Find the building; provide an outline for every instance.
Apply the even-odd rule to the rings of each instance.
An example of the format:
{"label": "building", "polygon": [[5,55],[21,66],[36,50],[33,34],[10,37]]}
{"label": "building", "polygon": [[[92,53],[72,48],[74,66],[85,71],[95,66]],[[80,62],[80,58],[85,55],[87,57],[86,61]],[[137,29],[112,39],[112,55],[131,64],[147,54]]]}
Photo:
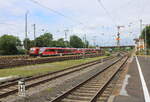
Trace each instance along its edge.
{"label": "building", "polygon": [[145,49],[144,39],[138,38],[140,39],[134,39],[135,43],[135,47],[136,51],[140,51]]}

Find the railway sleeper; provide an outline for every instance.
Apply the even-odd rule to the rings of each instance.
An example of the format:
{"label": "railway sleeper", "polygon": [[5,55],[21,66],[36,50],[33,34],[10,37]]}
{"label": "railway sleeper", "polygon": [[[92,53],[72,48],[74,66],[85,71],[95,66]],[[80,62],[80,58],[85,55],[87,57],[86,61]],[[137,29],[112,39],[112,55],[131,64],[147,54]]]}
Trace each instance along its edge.
{"label": "railway sleeper", "polygon": [[111,93],[112,89],[107,90],[109,89],[106,90],[105,89],[104,94],[111,94],[112,92]]}
{"label": "railway sleeper", "polygon": [[93,96],[94,93],[89,93],[91,92],[87,93],[83,93],[77,92],[73,92],[70,94],[74,95],[78,96],[76,95],[83,96]]}
{"label": "railway sleeper", "polygon": [[94,88],[98,88],[102,85],[101,84],[97,85],[89,85],[91,84],[82,86],[82,88],[90,88],[88,89]]}
{"label": "railway sleeper", "polygon": [[83,87],[78,88],[83,91],[85,90],[86,92],[86,90],[91,91],[96,91],[100,88],[91,88]]}
{"label": "railway sleeper", "polygon": [[67,99],[62,99],[61,102],[88,102],[83,100],[81,101],[82,100],[77,100]]}
{"label": "railway sleeper", "polygon": [[76,92],[83,93],[91,93],[91,94],[96,92],[94,90],[88,91],[90,90],[83,90],[77,89]]}
{"label": "railway sleeper", "polygon": [[99,88],[101,86],[99,85],[97,86],[93,85],[91,86],[81,86],[83,87],[91,89],[94,88]]}
{"label": "railway sleeper", "polygon": [[[81,100],[88,101],[93,97],[85,96],[79,96],[69,95],[65,98],[74,100]],[[93,96],[94,96],[94,95],[93,94]],[[78,102],[79,101],[77,101],[77,102]]]}
{"label": "railway sleeper", "polygon": [[96,102],[106,102],[106,101],[108,97],[99,97]]}

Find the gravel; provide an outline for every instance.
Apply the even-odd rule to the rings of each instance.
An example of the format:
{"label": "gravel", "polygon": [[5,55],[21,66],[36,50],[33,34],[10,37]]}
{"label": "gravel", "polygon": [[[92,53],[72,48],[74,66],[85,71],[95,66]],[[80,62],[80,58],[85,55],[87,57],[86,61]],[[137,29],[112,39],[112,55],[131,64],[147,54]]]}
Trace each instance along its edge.
{"label": "gravel", "polygon": [[[33,90],[35,91],[31,90],[33,91],[31,95],[30,93],[27,97],[15,100],[8,101],[8,99],[7,102],[47,102],[51,100],[53,98],[60,94],[62,94],[62,92],[64,92],[69,89],[75,86],[84,81],[93,75],[97,73],[103,69],[107,66],[113,63],[113,61],[117,60],[117,58],[113,59],[112,59],[108,61],[104,62],[104,64],[100,64],[90,67],[91,68],[88,68],[92,70],[87,70],[82,72],[81,70],[80,73],[76,73],[72,74],[69,75],[64,78],[63,77],[52,82],[46,85],[42,85],[42,88],[41,86],[37,88],[32,88],[35,89]],[[40,90],[40,89],[44,89],[45,90]],[[2,102],[6,102],[7,101],[2,101]],[[93,67],[95,68],[92,68]],[[35,90],[36,89],[36,92]]]}

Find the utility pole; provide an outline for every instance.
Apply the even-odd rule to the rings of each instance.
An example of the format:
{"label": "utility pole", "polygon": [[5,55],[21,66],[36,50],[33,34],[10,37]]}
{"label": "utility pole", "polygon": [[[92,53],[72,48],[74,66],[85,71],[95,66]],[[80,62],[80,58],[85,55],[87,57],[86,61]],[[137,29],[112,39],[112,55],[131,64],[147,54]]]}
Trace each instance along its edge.
{"label": "utility pole", "polygon": [[147,28],[146,30],[147,24],[145,27],[145,53],[147,56],[147,36],[146,38],[147,34],[147,30],[146,32]]}
{"label": "utility pole", "polygon": [[36,24],[33,24],[34,34],[34,44],[36,47],[36,40],[35,42],[36,36]]}
{"label": "utility pole", "polygon": [[28,10],[25,14],[25,38],[27,38],[27,34],[28,28],[27,29],[28,21]]}
{"label": "utility pole", "polygon": [[28,10],[25,14],[25,45],[24,45],[26,48],[27,50],[27,38],[28,26],[28,12],[29,14]]}
{"label": "utility pole", "polygon": [[[147,26],[149,26],[149,24],[141,24],[145,26],[144,33],[145,37],[142,39],[144,39],[145,47],[145,53],[147,56]],[[142,30],[141,33],[142,35]]]}
{"label": "utility pole", "polygon": [[140,32],[142,35],[142,19],[140,19]]}
{"label": "utility pole", "polygon": [[65,35],[65,44],[67,48],[67,34],[69,31],[67,28],[65,31],[64,29]]}
{"label": "utility pole", "polygon": [[98,36],[93,36],[93,42],[95,48],[96,46],[96,37]]}
{"label": "utility pole", "polygon": [[34,41],[36,38],[36,24],[33,24],[34,32]]}
{"label": "utility pole", "polygon": [[86,34],[84,34],[84,38],[85,42],[84,40],[85,44],[85,49],[87,45],[86,37]]}

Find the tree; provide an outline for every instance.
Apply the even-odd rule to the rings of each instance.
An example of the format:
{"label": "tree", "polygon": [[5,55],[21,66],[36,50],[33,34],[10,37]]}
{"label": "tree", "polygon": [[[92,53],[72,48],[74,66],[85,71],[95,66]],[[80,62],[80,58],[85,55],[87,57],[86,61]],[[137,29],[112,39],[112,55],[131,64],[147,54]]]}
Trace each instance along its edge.
{"label": "tree", "polygon": [[66,47],[65,42],[63,38],[61,38],[56,41],[56,45],[54,46],[59,47],[65,47],[65,45]]}
{"label": "tree", "polygon": [[25,49],[29,50],[32,46],[33,48],[35,44],[35,41],[33,40],[28,39],[30,38],[26,38],[26,40],[25,38],[23,42]]}
{"label": "tree", "polygon": [[0,37],[0,54],[3,55],[7,55],[18,54],[18,50],[17,47],[20,46],[21,46],[21,42],[18,37],[17,37],[10,35],[4,35]]}
{"label": "tree", "polygon": [[88,48],[89,46],[89,41],[86,40],[84,44],[85,48]]}
{"label": "tree", "polygon": [[143,30],[141,35],[140,38],[145,39],[145,34],[146,36],[146,40],[147,48],[150,48],[150,26],[146,26]]}
{"label": "tree", "polygon": [[45,34],[40,36],[35,39],[36,45],[38,47],[52,47],[53,45],[53,40],[52,42],[53,38],[53,37],[51,33],[45,33]]}
{"label": "tree", "polygon": [[83,48],[84,47],[84,43],[82,42],[81,38],[75,35],[71,35],[73,36],[70,36],[70,45],[75,48]]}

